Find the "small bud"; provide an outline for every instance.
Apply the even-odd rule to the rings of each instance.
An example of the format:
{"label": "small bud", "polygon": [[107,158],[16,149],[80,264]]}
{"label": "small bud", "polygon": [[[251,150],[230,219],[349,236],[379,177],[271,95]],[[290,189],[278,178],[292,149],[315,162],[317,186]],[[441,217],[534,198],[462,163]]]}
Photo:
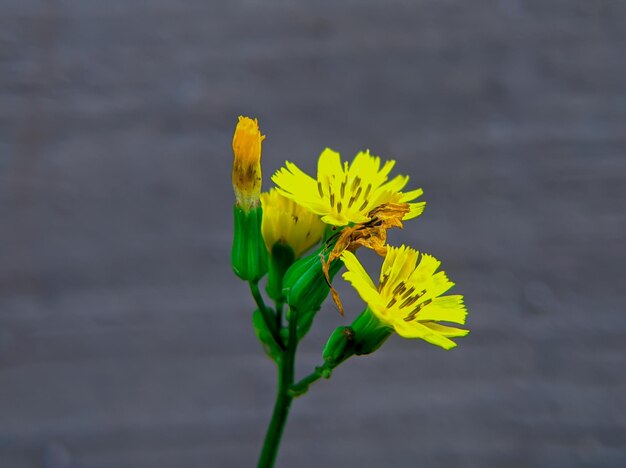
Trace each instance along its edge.
{"label": "small bud", "polygon": [[237,205],[246,211],[258,206],[262,180],[261,163],[261,143],[266,137],[260,133],[257,119],[252,119],[248,117],[239,116],[239,120],[234,133],[232,144],[234,155],[234,159],[232,177],[233,187],[235,192]]}
{"label": "small bud", "polygon": [[323,350],[323,358],[327,366],[332,369],[347,359],[355,353],[354,346],[354,332],[351,327],[347,327],[343,326],[335,329],[329,338]]}
{"label": "small bud", "polygon": [[[324,245],[311,254],[295,262],[286,273],[283,282],[283,293],[288,304],[292,307],[298,309],[302,315],[308,312],[317,311],[330,292],[329,286],[323,272],[323,256],[329,254],[324,254]],[[343,264],[340,260],[336,260],[329,266],[329,278],[331,281]]]}

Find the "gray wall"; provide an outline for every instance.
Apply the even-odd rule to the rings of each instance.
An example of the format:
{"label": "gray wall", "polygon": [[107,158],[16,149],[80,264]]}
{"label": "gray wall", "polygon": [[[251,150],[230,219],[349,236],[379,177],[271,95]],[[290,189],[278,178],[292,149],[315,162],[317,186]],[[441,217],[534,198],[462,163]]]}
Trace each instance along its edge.
{"label": "gray wall", "polygon": [[[625,197],[626,193],[626,1],[578,0],[366,0],[349,2],[108,0],[2,0],[0,12],[0,467],[92,468],[253,467],[273,401],[274,367],[261,353],[248,320],[253,303],[228,266],[231,231],[230,142],[237,114],[258,116],[267,139],[264,147],[265,181],[288,158],[313,171],[318,153],[327,145],[350,157],[363,147],[398,161],[397,168],[425,190],[426,213],[391,237],[437,255],[467,301],[471,334],[452,352],[394,337],[375,355],[351,361],[295,403],[278,465],[284,467],[626,467]],[[303,374],[320,362],[320,348],[332,328],[345,322],[328,303],[299,354],[298,373]],[[351,317],[362,307],[355,294],[342,287]]]}

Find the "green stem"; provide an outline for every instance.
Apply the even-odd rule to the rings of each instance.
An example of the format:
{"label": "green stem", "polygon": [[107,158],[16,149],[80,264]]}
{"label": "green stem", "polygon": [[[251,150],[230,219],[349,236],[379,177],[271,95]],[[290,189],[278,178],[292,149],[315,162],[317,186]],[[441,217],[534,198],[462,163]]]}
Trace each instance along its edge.
{"label": "green stem", "polygon": [[258,281],[249,281],[250,289],[255,301],[274,340],[280,349],[284,351],[285,349],[285,345],[282,339],[281,339],[274,314],[268,309],[259,290]]}
{"label": "green stem", "polygon": [[308,391],[310,385],[315,382],[321,378],[330,378],[331,374],[331,369],[324,365],[315,368],[314,372],[303,378],[298,382],[292,385],[289,390],[289,394],[294,397],[300,396],[304,394]]}
{"label": "green stem", "polygon": [[282,435],[287,419],[293,397],[289,390],[294,381],[295,355],[298,342],[297,333],[297,315],[296,311],[292,309],[289,319],[289,337],[287,348],[282,352],[281,359],[278,360],[278,390],[275,404],[272,416],[265,438],[258,464],[258,468],[273,468],[280,444]]}
{"label": "green stem", "polygon": [[282,327],[282,319],[283,313],[284,301],[282,300],[278,300],[280,301],[275,301],[276,309],[276,320],[279,331]]}

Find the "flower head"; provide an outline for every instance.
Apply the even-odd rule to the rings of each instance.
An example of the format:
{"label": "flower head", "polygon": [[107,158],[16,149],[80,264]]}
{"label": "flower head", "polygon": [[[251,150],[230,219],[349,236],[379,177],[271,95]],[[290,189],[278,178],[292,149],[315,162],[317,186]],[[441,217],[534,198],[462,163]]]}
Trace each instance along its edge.
{"label": "flower head", "polygon": [[258,205],[259,196],[261,189],[262,177],[260,161],[261,157],[261,143],[266,137],[260,133],[257,119],[252,119],[248,117],[239,116],[239,120],[235,130],[232,143],[234,155],[234,160],[232,178],[237,204],[247,211],[253,207]]}
{"label": "flower head", "polygon": [[388,247],[381,271],[379,284],[377,288],[363,267],[351,252],[345,250],[341,257],[348,271],[343,274],[343,278],[350,282],[380,321],[392,328],[401,336],[407,338],[419,338],[446,349],[451,349],[457,345],[449,338],[467,335],[470,331],[436,323],[441,321],[464,324],[467,312],[461,295],[441,296],[454,285],[443,271],[436,272],[441,262],[429,255],[417,251],[409,247]]}
{"label": "flower head", "polygon": [[390,203],[399,204],[406,203],[409,207],[408,212],[403,219],[410,219],[421,214],[425,206],[425,202],[409,203],[423,194],[421,188],[408,192],[400,192],[408,182],[408,176],[399,175],[388,181],[388,176],[396,161],[386,161],[382,167],[380,157],[371,155],[368,151],[357,153],[351,164],[345,161],[342,165],[339,153],[327,148],[321,154],[318,163],[317,181],[302,171],[294,163],[286,162],[286,166],[275,173],[272,178],[283,195],[319,215],[325,223],[340,226],[344,226],[353,223],[366,223],[372,219],[371,213],[379,206]]}
{"label": "flower head", "polygon": [[317,215],[280,194],[276,189],[272,189],[268,192],[262,193],[260,197],[263,210],[262,227],[262,234],[267,248],[270,253],[274,245],[278,243],[289,246],[293,249],[296,259],[319,241],[323,234],[325,226]]}

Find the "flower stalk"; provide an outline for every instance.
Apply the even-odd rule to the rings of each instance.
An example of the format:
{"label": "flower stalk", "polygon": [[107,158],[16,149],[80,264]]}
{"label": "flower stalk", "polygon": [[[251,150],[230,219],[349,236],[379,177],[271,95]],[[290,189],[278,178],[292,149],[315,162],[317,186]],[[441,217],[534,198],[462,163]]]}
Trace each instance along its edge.
{"label": "flower stalk", "polygon": [[266,468],[273,467],[275,462],[289,412],[293,398],[290,389],[294,383],[295,363],[295,355],[298,343],[297,332],[297,310],[290,310],[289,329],[289,335],[286,349],[282,352],[278,363],[278,386],[276,399],[270,423],[268,427],[259,460],[258,464],[258,468]]}

